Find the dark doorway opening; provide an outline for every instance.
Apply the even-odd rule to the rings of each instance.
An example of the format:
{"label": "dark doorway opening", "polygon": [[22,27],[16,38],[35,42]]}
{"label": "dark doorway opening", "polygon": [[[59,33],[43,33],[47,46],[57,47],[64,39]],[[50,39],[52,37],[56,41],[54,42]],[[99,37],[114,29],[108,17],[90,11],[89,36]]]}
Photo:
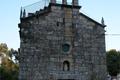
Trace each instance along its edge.
{"label": "dark doorway opening", "polygon": [[[70,63],[68,61],[65,61],[63,62],[63,71],[69,71],[70,70]],[[73,79],[69,79],[69,80],[73,80]],[[66,80],[66,79],[65,80]],[[67,79],[68,80],[68,79]]]}
{"label": "dark doorway opening", "polygon": [[60,80],[76,80],[74,79],[57,79]]}

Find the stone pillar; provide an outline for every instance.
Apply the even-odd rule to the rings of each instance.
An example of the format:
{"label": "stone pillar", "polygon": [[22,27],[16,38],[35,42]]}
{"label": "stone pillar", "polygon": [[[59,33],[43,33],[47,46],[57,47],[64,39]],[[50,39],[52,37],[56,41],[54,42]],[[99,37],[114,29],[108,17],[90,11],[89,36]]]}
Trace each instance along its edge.
{"label": "stone pillar", "polygon": [[56,3],[56,0],[50,0],[50,3]]}
{"label": "stone pillar", "polygon": [[62,4],[67,4],[67,0],[62,0]]}
{"label": "stone pillar", "polygon": [[23,14],[23,18],[27,17],[26,16],[26,10],[24,8]]}
{"label": "stone pillar", "polygon": [[77,6],[78,6],[78,0],[72,0],[72,5]]}

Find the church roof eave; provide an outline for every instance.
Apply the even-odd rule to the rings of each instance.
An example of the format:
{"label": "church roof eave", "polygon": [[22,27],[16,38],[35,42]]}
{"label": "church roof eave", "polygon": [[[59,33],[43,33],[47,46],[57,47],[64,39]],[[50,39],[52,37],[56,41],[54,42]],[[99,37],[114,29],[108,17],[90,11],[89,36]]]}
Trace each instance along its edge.
{"label": "church roof eave", "polygon": [[82,13],[78,13],[82,16],[83,16],[89,20],[99,25],[104,28],[107,26],[105,25],[104,25],[98,22],[93,19]]}

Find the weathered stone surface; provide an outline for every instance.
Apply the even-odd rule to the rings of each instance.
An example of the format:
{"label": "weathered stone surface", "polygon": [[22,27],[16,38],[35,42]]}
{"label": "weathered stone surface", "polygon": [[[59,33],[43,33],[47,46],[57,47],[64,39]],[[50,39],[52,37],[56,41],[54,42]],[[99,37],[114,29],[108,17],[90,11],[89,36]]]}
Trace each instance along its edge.
{"label": "weathered stone surface", "polygon": [[[81,15],[78,8],[71,8],[63,6],[59,6],[55,5],[57,6],[50,6],[51,8],[51,12],[46,13],[42,15],[31,17],[28,19],[23,18],[25,19],[20,23],[20,38],[21,42],[20,49],[20,67],[19,80],[53,80],[64,79],[85,80],[105,80],[106,76],[105,45],[104,26],[100,25],[99,23],[95,22],[92,20],[83,15]],[[70,45],[69,51],[65,52],[63,51],[62,44],[66,44]],[[65,66],[70,69],[68,71],[64,71],[64,66]],[[66,60],[67,63],[63,64]],[[72,14],[72,10],[74,11]],[[69,48],[67,47],[65,46],[65,48]],[[76,6],[76,1],[75,4]]]}

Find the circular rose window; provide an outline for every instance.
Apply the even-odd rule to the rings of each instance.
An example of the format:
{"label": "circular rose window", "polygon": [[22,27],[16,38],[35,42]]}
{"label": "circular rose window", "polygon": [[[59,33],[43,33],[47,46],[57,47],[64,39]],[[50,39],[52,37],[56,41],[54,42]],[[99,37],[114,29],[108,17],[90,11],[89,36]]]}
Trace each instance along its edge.
{"label": "circular rose window", "polygon": [[64,44],[62,45],[62,49],[64,52],[68,52],[70,49],[70,45],[68,44]]}

